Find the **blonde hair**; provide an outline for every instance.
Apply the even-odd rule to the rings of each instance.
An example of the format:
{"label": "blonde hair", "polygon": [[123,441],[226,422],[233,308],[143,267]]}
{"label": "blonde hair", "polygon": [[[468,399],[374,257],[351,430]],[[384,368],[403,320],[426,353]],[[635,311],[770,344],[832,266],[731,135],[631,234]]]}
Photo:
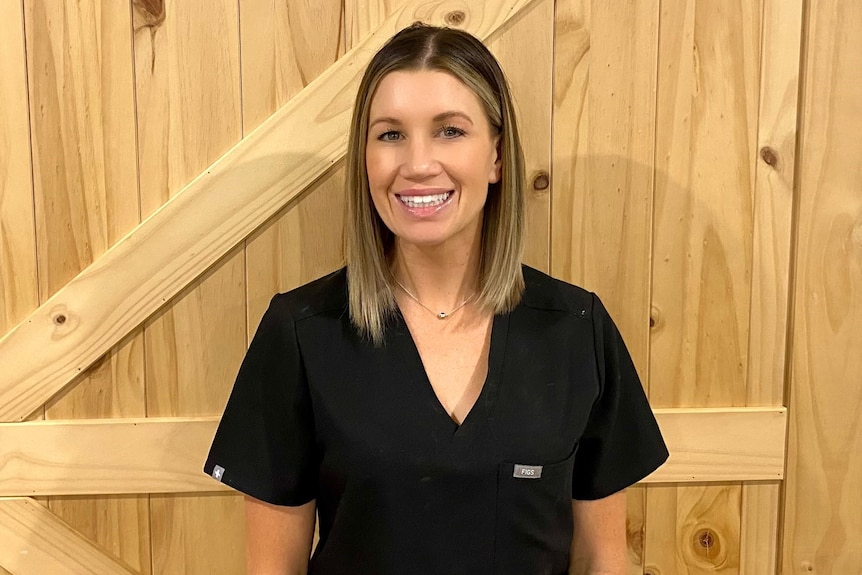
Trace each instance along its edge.
{"label": "blonde hair", "polygon": [[417,23],[394,35],[374,56],[365,71],[356,98],[347,149],[347,205],[344,237],[350,319],[359,333],[377,345],[383,343],[385,327],[397,309],[389,268],[395,238],[376,212],[370,196],[365,154],[371,101],[382,78],[391,72],[401,70],[437,70],[447,72],[461,81],[477,95],[492,127],[500,137],[501,179],[491,185],[484,208],[477,303],[496,314],[511,311],[519,303],[524,287],[521,265],[524,241],[525,205],[525,167],[510,90],[499,64],[487,48],[475,37],[458,29],[435,27]]}

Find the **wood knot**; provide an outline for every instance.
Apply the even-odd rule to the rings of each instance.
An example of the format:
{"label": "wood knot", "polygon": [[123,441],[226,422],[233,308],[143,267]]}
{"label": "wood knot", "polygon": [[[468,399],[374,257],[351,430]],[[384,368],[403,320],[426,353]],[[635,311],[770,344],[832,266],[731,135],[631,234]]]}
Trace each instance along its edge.
{"label": "wood knot", "polygon": [[777,168],[779,163],[779,157],[777,151],[772,148],[768,146],[764,146],[760,151],[760,156],[763,161],[768,165],[774,168]]}
{"label": "wood knot", "polygon": [[166,17],[165,4],[165,0],[133,0],[133,4],[135,11],[136,28],[149,27],[157,27],[163,23]]}
{"label": "wood knot", "polygon": [[532,182],[532,186],[534,190],[538,191],[542,191],[547,190],[550,184],[550,179],[548,173],[544,171],[540,171],[533,177]]}
{"label": "wood knot", "polygon": [[444,19],[447,25],[455,27],[461,26],[466,20],[466,13],[460,10],[455,10],[447,14]]}
{"label": "wood knot", "polygon": [[649,323],[650,329],[656,329],[661,327],[662,321],[662,315],[660,310],[656,306],[652,306],[650,310]]}
{"label": "wood knot", "polygon": [[54,316],[53,320],[54,324],[60,326],[66,323],[67,318],[66,315],[62,314],[57,314],[59,315]]}
{"label": "wood knot", "polygon": [[710,549],[715,546],[717,537],[713,531],[709,529],[702,529],[696,534],[696,538],[698,542],[702,547],[706,549]]}

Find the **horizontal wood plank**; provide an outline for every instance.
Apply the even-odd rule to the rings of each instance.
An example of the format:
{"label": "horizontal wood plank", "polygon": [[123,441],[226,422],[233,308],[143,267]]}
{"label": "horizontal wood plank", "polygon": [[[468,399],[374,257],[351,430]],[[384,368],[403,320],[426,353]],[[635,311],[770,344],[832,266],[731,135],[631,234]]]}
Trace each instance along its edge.
{"label": "horizontal wood plank", "polygon": [[0,341],[0,363],[5,369],[0,385],[0,421],[20,421],[46,401],[280,209],[284,207],[344,155],[353,99],[363,69],[374,52],[396,31],[416,20],[439,24],[459,24],[481,38],[487,38],[534,0],[508,0],[490,3],[476,0],[426,2],[419,0],[408,2],[366,39],[341,58],[278,111],[42,305]]}
{"label": "horizontal wood plank", "polygon": [[96,573],[102,575],[127,575],[135,573],[132,569],[111,557],[36,501],[28,498],[0,499],[0,566],[17,575],[88,575]]}
{"label": "horizontal wood plank", "polygon": [[682,482],[772,480],[783,479],[786,445],[787,410],[783,407],[766,408],[670,408],[654,410],[671,455],[667,463],[648,478],[647,482]]}
{"label": "horizontal wood plank", "polygon": [[[33,496],[200,492],[217,491],[227,489],[202,473],[202,468],[218,419],[210,418],[164,418],[33,422],[0,424],[0,496]],[[656,414],[672,455],[667,463],[644,481],[649,482],[700,482],[752,480],[774,480],[783,478],[786,412],[785,408],[734,408],[730,409],[657,409]]]}

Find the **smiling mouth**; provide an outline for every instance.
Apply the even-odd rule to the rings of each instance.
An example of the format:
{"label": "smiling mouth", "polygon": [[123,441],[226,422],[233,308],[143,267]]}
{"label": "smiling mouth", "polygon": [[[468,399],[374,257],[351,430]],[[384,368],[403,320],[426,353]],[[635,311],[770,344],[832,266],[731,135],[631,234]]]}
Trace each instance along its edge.
{"label": "smiling mouth", "polygon": [[406,206],[410,208],[416,208],[435,207],[443,205],[451,196],[454,192],[450,191],[445,193],[416,196],[404,196],[396,194],[399,200]]}

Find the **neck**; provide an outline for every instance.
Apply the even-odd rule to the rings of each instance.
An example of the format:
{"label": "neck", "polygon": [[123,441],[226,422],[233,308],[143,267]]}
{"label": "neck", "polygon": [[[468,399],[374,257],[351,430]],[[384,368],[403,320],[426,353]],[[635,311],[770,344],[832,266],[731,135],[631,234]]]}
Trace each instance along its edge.
{"label": "neck", "polygon": [[396,241],[392,270],[395,278],[425,305],[434,310],[445,311],[450,310],[475,294],[479,287],[480,237],[471,246],[458,248],[443,246],[425,247],[406,244]]}

